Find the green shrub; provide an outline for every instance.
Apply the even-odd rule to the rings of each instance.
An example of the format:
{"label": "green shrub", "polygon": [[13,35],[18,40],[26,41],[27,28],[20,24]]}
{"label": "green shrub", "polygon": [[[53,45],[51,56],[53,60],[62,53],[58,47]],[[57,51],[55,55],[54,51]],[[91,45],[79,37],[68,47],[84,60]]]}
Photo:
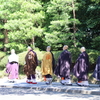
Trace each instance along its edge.
{"label": "green shrub", "polygon": [[34,51],[37,53],[38,60],[41,61],[43,57],[43,56],[46,51],[41,51],[37,48],[36,47]]}
{"label": "green shrub", "polygon": [[[100,51],[92,50],[88,49],[90,50],[86,50],[86,52],[87,52],[89,56],[89,60],[90,64],[95,64],[98,57],[99,55],[100,57]],[[72,63],[75,63],[78,57],[81,52],[80,53],[80,48],[72,48],[67,50],[71,52],[72,59]],[[53,51],[54,57],[57,63],[57,61],[62,51]]]}
{"label": "green shrub", "polygon": [[62,51],[52,51],[52,52],[54,56],[56,64],[57,62],[59,57]]}
{"label": "green shrub", "polygon": [[71,51],[72,63],[75,63],[80,53],[80,52],[79,48],[73,48],[69,49],[70,53]]}
{"label": "green shrub", "polygon": [[0,62],[0,69],[1,69],[5,68],[8,61],[8,55],[4,57],[3,57]]}
{"label": "green shrub", "polygon": [[[72,61],[72,63],[76,63],[75,62],[78,57],[80,53],[79,49],[77,48],[72,48],[67,50],[71,53]],[[53,51],[54,57],[56,62],[57,62],[60,55],[63,50],[61,51]]]}
{"label": "green shrub", "polygon": [[23,52],[18,54],[19,58],[19,65],[22,66],[25,64],[25,57],[27,53],[27,51],[25,51]]}
{"label": "green shrub", "polygon": [[[92,50],[88,49],[90,50],[86,50],[89,56],[90,65],[93,70],[95,66],[95,64],[97,59],[100,54],[100,51]],[[81,52],[80,53],[80,48],[69,48],[68,51],[70,51],[72,56],[72,60],[73,66],[76,61],[78,57]],[[27,51],[25,51],[23,52],[18,54],[19,58],[19,63],[20,67],[23,67],[21,68],[20,69],[20,73],[21,73],[24,71],[22,70],[25,63],[25,57],[27,53]],[[8,57],[9,55],[4,54],[6,53],[0,52],[0,57],[4,57],[0,60],[0,67],[1,69],[5,68],[8,61]],[[40,63],[42,59],[44,54],[46,51],[41,51],[37,48],[36,47],[34,51],[37,53],[37,56]],[[58,58],[59,56],[62,51],[52,51],[54,55],[55,61],[56,64],[58,60]],[[41,63],[38,65],[41,66]]]}
{"label": "green shrub", "polygon": [[92,50],[87,50],[89,57],[90,64],[95,64],[97,60],[98,56],[100,56],[100,51]]}
{"label": "green shrub", "polygon": [[0,59],[1,59],[7,54],[5,52],[0,51]]}

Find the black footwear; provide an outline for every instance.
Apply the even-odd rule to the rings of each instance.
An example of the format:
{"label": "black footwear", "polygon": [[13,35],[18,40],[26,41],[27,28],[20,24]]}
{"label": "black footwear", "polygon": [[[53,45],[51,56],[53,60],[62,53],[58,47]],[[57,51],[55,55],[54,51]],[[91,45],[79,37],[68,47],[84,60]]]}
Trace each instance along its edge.
{"label": "black footwear", "polygon": [[65,84],[60,81],[61,84],[64,85],[65,85]]}
{"label": "black footwear", "polygon": [[67,86],[72,86],[72,84],[64,84]]}
{"label": "black footwear", "polygon": [[50,80],[47,82],[45,83],[48,85],[49,85],[53,82]]}
{"label": "black footwear", "polygon": [[75,83],[79,86],[84,86],[80,84],[78,84],[78,82]]}
{"label": "black footwear", "polygon": [[46,82],[46,85],[50,85],[51,84],[50,80],[49,82]]}
{"label": "black footwear", "polygon": [[9,81],[9,83],[15,83],[15,81]]}
{"label": "black footwear", "polygon": [[89,85],[82,85],[85,87],[89,87]]}
{"label": "black footwear", "polygon": [[50,85],[51,84],[46,82],[46,85]]}

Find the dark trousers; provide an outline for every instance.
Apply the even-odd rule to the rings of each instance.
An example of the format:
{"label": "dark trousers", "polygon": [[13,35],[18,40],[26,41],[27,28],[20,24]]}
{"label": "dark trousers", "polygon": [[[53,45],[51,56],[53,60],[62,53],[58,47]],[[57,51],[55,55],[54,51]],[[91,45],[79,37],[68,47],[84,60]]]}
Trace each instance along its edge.
{"label": "dark trousers", "polygon": [[35,74],[34,76],[33,74],[26,77],[28,78],[26,79],[30,80],[32,79],[30,78],[35,79]]}
{"label": "dark trousers", "polygon": [[53,77],[49,74],[45,75],[46,78],[51,78]]}

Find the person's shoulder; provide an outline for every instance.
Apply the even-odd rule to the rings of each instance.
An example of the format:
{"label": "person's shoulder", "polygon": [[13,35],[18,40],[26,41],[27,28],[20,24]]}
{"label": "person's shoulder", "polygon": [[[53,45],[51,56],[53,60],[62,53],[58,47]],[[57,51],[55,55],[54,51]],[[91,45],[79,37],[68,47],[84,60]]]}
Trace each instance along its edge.
{"label": "person's shoulder", "polygon": [[45,56],[52,55],[51,52],[47,52],[46,51]]}
{"label": "person's shoulder", "polygon": [[72,53],[67,50],[62,51],[70,54]]}
{"label": "person's shoulder", "polygon": [[100,59],[100,56],[98,56],[98,59]]}
{"label": "person's shoulder", "polygon": [[8,57],[8,60],[11,56],[10,54]]}
{"label": "person's shoulder", "polygon": [[28,52],[34,54],[36,52],[32,50]]}
{"label": "person's shoulder", "polygon": [[86,51],[82,53],[84,53],[84,54],[88,55],[88,53]]}
{"label": "person's shoulder", "polygon": [[51,52],[46,52],[46,54],[51,54]]}
{"label": "person's shoulder", "polygon": [[67,50],[67,52],[71,54],[71,52]]}

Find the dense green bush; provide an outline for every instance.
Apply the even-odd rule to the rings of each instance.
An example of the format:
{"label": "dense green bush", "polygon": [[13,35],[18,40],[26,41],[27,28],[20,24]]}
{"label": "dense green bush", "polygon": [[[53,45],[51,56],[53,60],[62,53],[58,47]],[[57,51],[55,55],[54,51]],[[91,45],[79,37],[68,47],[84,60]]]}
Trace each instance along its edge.
{"label": "dense green bush", "polygon": [[[90,65],[95,64],[97,59],[100,54],[100,52],[95,50],[87,50],[87,52],[89,56]],[[78,57],[80,53],[80,48],[72,48],[68,50],[71,52],[72,58],[72,63],[76,63],[75,62]],[[8,61],[8,56],[10,55],[8,55],[5,56],[5,54],[6,53],[0,53],[3,55],[0,55],[1,57],[4,56],[0,61],[0,67],[5,68],[6,65]],[[25,61],[25,56],[27,52],[28,51],[24,51],[24,52],[18,54],[19,58],[19,65],[22,66],[24,65]],[[42,59],[45,52],[46,51],[40,51],[37,47],[34,51],[37,53],[37,56],[40,63]],[[62,51],[52,51],[54,55],[55,61],[57,64],[58,58],[59,56]],[[39,65],[40,67],[40,64]]]}
{"label": "dense green bush", "polygon": [[87,50],[89,57],[90,64],[95,64],[97,60],[98,56],[100,56],[100,51],[92,50]]}
{"label": "dense green bush", "polygon": [[[100,51],[93,50],[89,49],[87,49],[86,52],[87,52],[89,56],[89,60],[90,64],[95,64],[97,59],[100,54]],[[80,53],[80,48],[72,48],[68,50],[71,52],[72,58],[72,62],[75,63],[75,61],[76,61],[78,57],[81,52]]]}
{"label": "dense green bush", "polygon": [[[100,51],[92,50],[86,50],[89,56],[90,66],[92,69],[90,73],[89,74],[89,82],[94,83],[96,82],[92,76],[92,75],[95,65],[97,59],[100,54]],[[20,78],[24,78],[25,76],[24,71],[23,73],[23,68],[25,61],[25,56],[27,52],[28,51],[24,51],[24,52],[18,54],[19,58],[19,66],[20,64],[19,71],[19,76]],[[4,77],[5,75],[5,71],[4,73],[6,65],[8,61],[8,56],[10,55],[6,55],[6,54],[2,52],[2,54],[0,51],[0,57],[4,57],[0,60],[0,69],[2,69],[2,71],[0,75],[0,77]],[[72,62],[74,66],[76,60],[78,57],[80,53],[80,48],[69,48],[69,51],[71,52],[72,58]],[[40,63],[42,59],[45,52],[46,51],[40,51],[37,47],[34,51],[37,53],[37,56]],[[58,58],[59,56],[62,51],[52,51],[54,55],[55,61],[57,64]],[[77,78],[71,74],[72,81],[75,82],[77,81]],[[56,81],[60,81],[58,80],[59,78],[58,77],[54,75],[53,77],[54,79],[52,80]],[[40,71],[41,70],[40,65],[41,67],[41,62],[37,68],[37,71]]]}
{"label": "dense green bush", "polygon": [[70,53],[71,51],[72,63],[75,63],[80,53],[80,52],[79,48],[73,48],[69,49]]}
{"label": "dense green bush", "polygon": [[[90,69],[89,68],[90,72],[92,70],[94,70],[95,66],[98,56],[100,56],[100,51],[92,50],[90,50],[90,49],[85,51],[88,53],[89,57]],[[72,49],[67,50],[71,52],[72,60],[72,69],[78,57],[81,52],[80,53],[80,48],[70,48]],[[53,53],[55,58],[56,64],[58,59],[58,58],[60,54],[62,51],[53,51]]]}
{"label": "dense green bush", "polygon": [[[7,62],[3,62],[2,59],[7,59],[5,57],[6,53],[5,52],[1,52],[0,50],[0,64],[2,67],[6,65],[5,64],[3,64]],[[1,66],[0,69],[2,69]]]}
{"label": "dense green bush", "polygon": [[23,52],[18,54],[19,58],[19,65],[22,66],[25,64],[25,57],[27,53],[27,51],[25,51]]}
{"label": "dense green bush", "polygon": [[0,59],[1,59],[7,54],[5,52],[1,52],[0,50]]}
{"label": "dense green bush", "polygon": [[9,55],[5,56],[1,59],[0,64],[0,69],[1,69],[5,68],[8,61],[8,56]]}
{"label": "dense green bush", "polygon": [[57,62],[59,57],[62,51],[52,51],[52,52],[54,56],[56,64]]}

